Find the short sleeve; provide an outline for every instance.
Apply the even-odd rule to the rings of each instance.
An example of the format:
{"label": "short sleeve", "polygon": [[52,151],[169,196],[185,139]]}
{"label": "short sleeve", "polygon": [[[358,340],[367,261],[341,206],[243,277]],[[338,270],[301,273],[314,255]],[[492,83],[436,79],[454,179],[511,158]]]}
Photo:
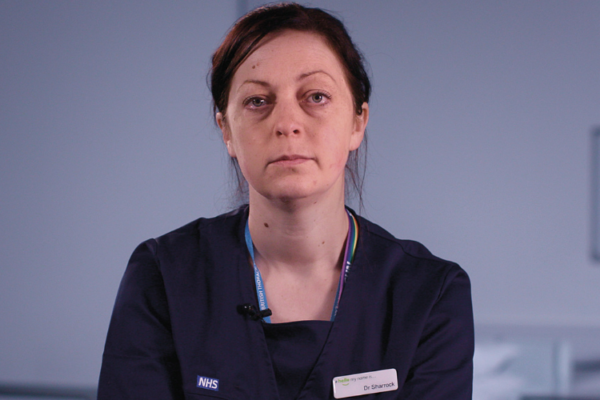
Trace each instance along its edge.
{"label": "short sleeve", "polygon": [[131,399],[184,399],[180,369],[172,335],[168,305],[163,279],[155,255],[156,241],[150,240],[138,246],[131,257],[119,288],[107,336],[99,381],[98,400]]}
{"label": "short sleeve", "polygon": [[421,337],[406,381],[402,390],[401,399],[409,400],[420,400],[424,399],[433,400],[470,400],[472,396],[474,337],[473,317],[470,286],[470,282],[466,273],[457,267],[448,274],[437,299],[431,310]]}

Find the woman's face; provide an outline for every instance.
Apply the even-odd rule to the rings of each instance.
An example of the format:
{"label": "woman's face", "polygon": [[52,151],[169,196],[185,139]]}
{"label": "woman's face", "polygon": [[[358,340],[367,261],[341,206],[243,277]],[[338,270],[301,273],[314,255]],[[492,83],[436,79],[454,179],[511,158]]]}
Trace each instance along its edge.
{"label": "woman's face", "polygon": [[325,194],[344,196],[344,170],[349,152],[358,148],[363,138],[368,118],[368,105],[364,102],[361,115],[356,114],[352,95],[341,63],[322,37],[316,34],[290,30],[265,38],[262,44],[242,63],[233,77],[225,117],[218,113],[217,121],[222,131],[229,155],[236,158],[243,174],[249,184],[250,198],[259,195],[271,200],[287,201],[306,198],[316,199]]}

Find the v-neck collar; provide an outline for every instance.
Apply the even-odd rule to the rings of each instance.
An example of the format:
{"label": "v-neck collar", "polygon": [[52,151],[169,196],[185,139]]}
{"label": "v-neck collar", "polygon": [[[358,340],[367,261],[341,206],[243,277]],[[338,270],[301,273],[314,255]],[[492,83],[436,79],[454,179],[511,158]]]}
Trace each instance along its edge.
{"label": "v-neck collar", "polygon": [[[322,384],[323,377],[319,377],[319,371],[329,369],[325,367],[329,353],[334,353],[336,338],[344,331],[344,327],[348,314],[344,299],[353,298],[354,287],[358,268],[363,257],[361,249],[361,238],[359,237],[357,247],[354,256],[353,267],[347,278],[344,291],[340,297],[337,314],[324,344],[309,375],[296,400],[308,399],[312,395],[311,389],[316,385]],[[249,205],[243,210],[243,216],[238,227],[238,243],[240,250],[238,260],[238,273],[243,301],[258,308],[258,301],[255,286],[252,267],[248,261],[247,248],[245,242],[245,228],[249,213]],[[279,392],[274,369],[266,340],[262,322],[258,321],[249,321],[249,328],[256,344],[251,351],[260,352],[260,359],[264,360],[262,367],[268,371],[269,382],[262,382],[271,388],[270,392],[276,393],[279,400]],[[358,225],[359,236],[362,234],[363,227],[359,218],[353,210],[349,209],[355,218]],[[325,382],[332,382],[334,376],[324,377]]]}

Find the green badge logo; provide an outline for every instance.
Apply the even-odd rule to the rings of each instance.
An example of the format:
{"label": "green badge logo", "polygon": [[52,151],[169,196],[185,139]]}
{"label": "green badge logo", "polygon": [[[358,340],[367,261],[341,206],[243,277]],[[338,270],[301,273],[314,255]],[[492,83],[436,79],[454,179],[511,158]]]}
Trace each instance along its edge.
{"label": "green badge logo", "polygon": [[341,383],[344,386],[348,386],[350,382],[351,381],[347,378],[343,378],[345,379],[339,379],[335,382],[337,383]]}

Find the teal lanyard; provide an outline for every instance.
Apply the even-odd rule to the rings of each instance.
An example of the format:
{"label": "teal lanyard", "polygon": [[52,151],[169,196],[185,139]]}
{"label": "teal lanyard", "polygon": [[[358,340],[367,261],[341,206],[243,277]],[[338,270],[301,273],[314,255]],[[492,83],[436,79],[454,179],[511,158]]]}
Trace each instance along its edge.
{"label": "teal lanyard", "polygon": [[[347,211],[349,222],[349,230],[345,248],[344,257],[340,278],[330,321],[334,321],[345,282],[347,278],[356,248],[358,227],[357,221],[351,213]],[[252,260],[257,295],[260,311],[264,311],[268,309],[268,304],[265,290],[261,274],[256,264],[254,253],[254,247],[251,236],[248,223],[248,221],[245,228],[245,239],[248,250]],[[263,319],[266,323],[271,323],[270,316],[264,316]]]}

